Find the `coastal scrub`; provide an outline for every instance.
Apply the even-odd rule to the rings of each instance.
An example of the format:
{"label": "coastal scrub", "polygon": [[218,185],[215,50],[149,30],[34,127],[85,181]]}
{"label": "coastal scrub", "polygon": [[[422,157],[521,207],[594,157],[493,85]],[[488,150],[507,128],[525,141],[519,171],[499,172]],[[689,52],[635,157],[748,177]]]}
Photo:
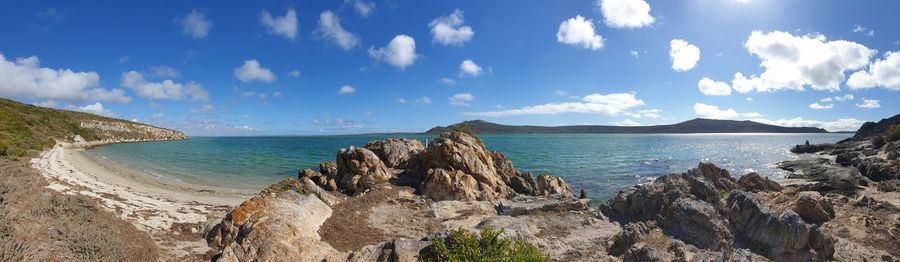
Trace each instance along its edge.
{"label": "coastal scrub", "polygon": [[439,238],[432,239],[432,244],[428,249],[423,261],[550,261],[547,257],[541,255],[540,251],[534,246],[522,240],[512,240],[508,238],[500,237],[505,233],[503,229],[491,229],[489,228],[481,230],[480,234],[468,232],[462,229],[451,230],[446,240]]}

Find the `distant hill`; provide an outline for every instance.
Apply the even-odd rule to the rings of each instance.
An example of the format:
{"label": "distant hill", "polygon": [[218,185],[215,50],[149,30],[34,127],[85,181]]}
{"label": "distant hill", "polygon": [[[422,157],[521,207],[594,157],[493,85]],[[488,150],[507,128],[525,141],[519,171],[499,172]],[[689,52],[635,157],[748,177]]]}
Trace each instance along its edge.
{"label": "distant hill", "polygon": [[517,126],[497,124],[481,120],[468,121],[444,127],[435,127],[425,132],[429,134],[439,133],[450,130],[455,126],[466,126],[475,133],[480,134],[528,134],[573,133],[827,133],[825,129],[809,127],[786,127],[771,125],[750,121],[718,120],[697,118],[692,120],[670,125],[636,126],[613,126],[591,125],[557,126]]}
{"label": "distant hill", "polygon": [[867,122],[862,125],[855,133],[853,137],[847,139],[845,140],[849,140],[858,141],[867,140],[875,136],[884,134],[887,130],[897,125],[900,125],[900,114],[888,118],[882,119],[878,122]]}
{"label": "distant hill", "polygon": [[183,139],[187,138],[182,132],[129,121],[80,112],[40,107],[0,98],[0,156],[24,156],[31,152],[35,152],[53,145],[57,141],[73,141],[76,136],[86,141],[97,141],[104,140],[117,141],[170,140]]}

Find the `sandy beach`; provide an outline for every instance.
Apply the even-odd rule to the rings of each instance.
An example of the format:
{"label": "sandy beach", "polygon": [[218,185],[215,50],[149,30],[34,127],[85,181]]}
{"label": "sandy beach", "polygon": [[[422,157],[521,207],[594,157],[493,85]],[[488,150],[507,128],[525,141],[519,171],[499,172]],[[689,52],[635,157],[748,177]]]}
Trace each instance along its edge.
{"label": "sandy beach", "polygon": [[175,256],[203,253],[207,248],[202,239],[172,239],[173,226],[186,225],[201,225],[206,222],[210,216],[218,218],[226,211],[247,199],[258,192],[243,191],[164,179],[131,169],[87,152],[85,148],[106,143],[80,143],[78,144],[59,144],[43,153],[37,158],[31,159],[32,166],[48,179],[48,188],[67,194],[79,194],[96,198],[103,207],[135,225],[138,229],[149,232],[161,246]]}

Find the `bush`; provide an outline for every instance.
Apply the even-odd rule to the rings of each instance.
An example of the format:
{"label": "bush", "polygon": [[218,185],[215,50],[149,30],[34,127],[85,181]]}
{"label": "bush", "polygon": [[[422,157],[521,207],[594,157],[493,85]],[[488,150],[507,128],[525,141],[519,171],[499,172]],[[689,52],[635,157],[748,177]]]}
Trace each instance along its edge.
{"label": "bush", "polygon": [[550,261],[547,257],[541,255],[540,251],[534,246],[522,240],[513,240],[501,237],[504,231],[487,228],[482,230],[479,234],[471,233],[462,229],[452,230],[446,240],[437,238],[432,240],[432,244],[428,248],[424,257],[424,261]]}
{"label": "bush", "polygon": [[896,125],[895,125],[888,129],[885,133],[886,140],[889,142],[894,142],[900,140],[900,124]]}
{"label": "bush", "polygon": [[470,126],[469,127],[468,123],[464,123],[460,124],[452,126],[452,130],[455,131],[464,133],[472,135],[474,135],[474,133]]}
{"label": "bush", "polygon": [[871,142],[873,146],[877,149],[878,149],[885,145],[886,144],[885,139],[885,137],[880,135],[872,138]]}

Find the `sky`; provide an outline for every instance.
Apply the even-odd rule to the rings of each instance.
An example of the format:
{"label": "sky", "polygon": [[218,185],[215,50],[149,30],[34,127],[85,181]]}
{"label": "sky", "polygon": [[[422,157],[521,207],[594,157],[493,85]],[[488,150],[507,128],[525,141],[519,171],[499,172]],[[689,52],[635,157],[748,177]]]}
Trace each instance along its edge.
{"label": "sky", "polygon": [[41,106],[89,112],[181,130],[194,136],[263,135],[315,135],[381,132],[414,132],[474,119],[514,125],[641,125],[670,124],[697,118],[748,120],[787,126],[814,126],[833,131],[854,130],[865,121],[874,121],[900,113],[900,22],[898,1],[732,0],[645,1],[641,0],[563,1],[472,1],[346,0],[274,1],[0,1],[0,96]]}

